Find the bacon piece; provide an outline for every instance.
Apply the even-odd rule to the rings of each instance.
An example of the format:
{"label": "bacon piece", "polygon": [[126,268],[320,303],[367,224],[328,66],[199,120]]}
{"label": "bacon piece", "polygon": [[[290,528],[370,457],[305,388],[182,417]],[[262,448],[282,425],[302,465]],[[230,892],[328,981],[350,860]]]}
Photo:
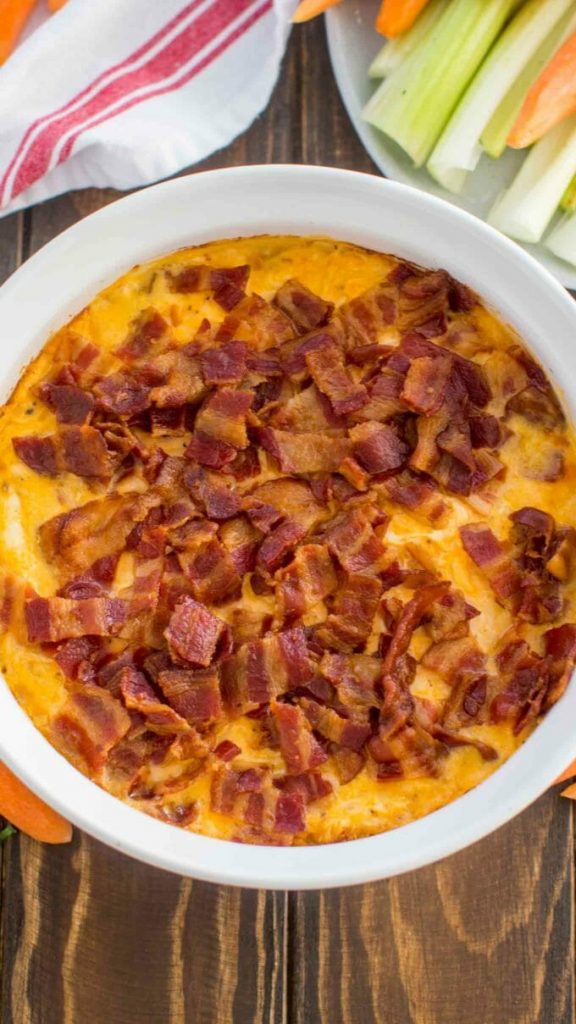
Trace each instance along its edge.
{"label": "bacon piece", "polygon": [[352,486],[356,490],[362,492],[368,490],[370,480],[370,476],[362,466],[353,457],[346,457],[341,464],[339,468],[340,473]]}
{"label": "bacon piece", "polygon": [[229,740],[222,740],[214,749],[214,754],[221,760],[228,762],[232,760],[241,753],[241,748],[233,742]]}
{"label": "bacon piece", "polygon": [[323,624],[316,629],[315,634],[316,638],[327,647],[344,652],[352,652],[365,643],[371,633],[379,600],[383,591],[382,584],[376,577],[359,574],[351,574],[346,582],[336,594],[332,610]]}
{"label": "bacon piece", "polygon": [[296,550],[293,561],[277,574],[276,593],[278,612],[281,619],[291,621],[302,616],[320,601],[336,590],[338,581],[328,550],[325,545],[311,544],[304,544]]}
{"label": "bacon piece", "polygon": [[547,664],[545,660],[531,651],[526,641],[511,641],[497,656],[501,690],[492,700],[490,706],[491,719],[496,722],[512,719],[514,723],[514,733],[518,734],[530,721],[537,717],[542,709],[548,684]]}
{"label": "bacon piece", "polygon": [[142,412],[150,406],[150,389],[128,373],[115,373],[100,379],[94,386],[93,391],[99,408],[116,416],[129,418]]}
{"label": "bacon piece", "polygon": [[212,724],[222,717],[223,710],[220,692],[218,671],[213,667],[195,671],[171,669],[159,672],[158,684],[171,707],[191,725],[205,727]]}
{"label": "bacon piece", "polygon": [[112,476],[114,463],[101,433],[90,426],[70,426],[61,428],[59,433],[43,437],[30,436],[13,438],[12,442],[15,452],[24,463],[40,474],[52,477],[66,471],[82,477],[106,480]]}
{"label": "bacon piece", "polygon": [[340,715],[334,709],[323,706],[316,702],[307,698],[302,698],[299,703],[313,729],[329,740],[341,746],[359,753],[364,746],[371,732],[370,726],[362,722],[358,722]]}
{"label": "bacon piece", "polygon": [[252,294],[243,298],[225,318],[220,325],[216,335],[216,343],[234,339],[248,342],[251,348],[259,352],[280,345],[294,337],[294,328],[292,322],[282,311],[266,301],[259,295]]}
{"label": "bacon piece", "polygon": [[380,561],[384,552],[384,547],[380,538],[374,531],[372,523],[373,516],[370,510],[359,506],[342,513],[328,525],[324,537],[329,550],[338,560],[344,569],[349,573],[363,572],[369,570],[378,571]]}
{"label": "bacon piece", "polygon": [[549,432],[565,426],[565,417],[559,402],[552,390],[544,394],[538,387],[527,387],[522,391],[510,398],[506,405],[506,415],[518,414],[530,422]]}
{"label": "bacon piece", "polygon": [[181,436],[185,434],[187,429],[186,418],[186,407],[172,408],[167,407],[165,408],[156,408],[150,410],[150,432],[154,437]]}
{"label": "bacon piece", "polygon": [[420,515],[432,523],[438,522],[446,511],[446,506],[433,484],[429,481],[406,470],[382,482],[379,486],[390,501],[403,506]]}
{"label": "bacon piece", "polygon": [[217,347],[205,349],[200,355],[200,362],[203,379],[207,385],[223,385],[240,383],[246,372],[246,362],[249,349],[246,344],[240,341],[228,341]]}
{"label": "bacon piece", "polygon": [[355,382],[346,369],[342,353],[338,346],[333,343],[327,346],[307,352],[305,357],[308,368],[319,391],[327,396],[334,412],[338,416],[344,416],[356,410],[366,403],[368,394],[364,385]]}
{"label": "bacon piece", "polygon": [[304,630],[298,627],[286,631],[270,634],[262,639],[245,644],[234,656],[223,662],[221,671],[224,701],[236,713],[241,714],[253,710],[292,689],[306,685],[314,676],[314,669],[308,651]]}
{"label": "bacon piece", "polygon": [[312,733],[311,727],[304,713],[299,707],[273,701],[270,706],[275,723],[281,753],[285,763],[287,772],[292,775],[297,775],[317,767],[327,760],[327,755]]}
{"label": "bacon piece", "polygon": [[102,642],[99,638],[92,636],[83,636],[67,640],[60,644],[53,658],[66,677],[73,680],[85,682],[93,682],[96,674],[93,660],[102,652]]}
{"label": "bacon piece", "polygon": [[371,474],[391,473],[397,471],[407,459],[409,452],[409,448],[405,441],[401,439],[396,431],[391,425],[368,421],[350,429],[349,435],[353,443],[353,451],[360,464]]}
{"label": "bacon piece", "polygon": [[201,408],[196,417],[195,430],[202,435],[235,448],[245,448],[248,444],[248,439],[246,425],[246,419],[254,398],[252,391],[233,390],[228,388],[222,388],[207,400]]}
{"label": "bacon piece", "polygon": [[478,414],[469,418],[468,423],[470,434],[471,443],[473,448],[497,448],[501,445],[503,438],[503,434],[500,423],[497,417],[490,414]]}
{"label": "bacon piece", "polygon": [[261,445],[275,457],[284,472],[293,473],[336,472],[343,460],[351,454],[351,443],[349,439],[338,437],[329,437],[321,434],[307,433],[294,434],[269,428],[262,428],[259,433]]}
{"label": "bacon piece", "polygon": [[420,625],[424,616],[428,613],[431,607],[445,596],[451,585],[446,582],[441,582],[421,589],[408,603],[404,605],[394,628],[391,642],[382,664],[382,677],[385,696],[385,708],[389,710],[390,698],[391,694],[396,692],[398,683],[398,663],[407,652],[414,632]]}
{"label": "bacon piece", "polygon": [[280,354],[283,372],[287,376],[298,379],[302,379],[310,374],[306,357],[310,353],[326,349],[332,349],[338,341],[330,327],[325,329],[314,331],[306,335],[287,342],[281,347]]}
{"label": "bacon piece", "polygon": [[414,359],[410,364],[403,386],[401,397],[408,407],[416,412],[426,415],[430,415],[437,412],[444,402],[449,378],[452,372],[453,366],[452,360],[449,356],[436,358],[428,356],[423,356]]}
{"label": "bacon piece", "polygon": [[219,522],[232,518],[241,510],[241,500],[238,494],[228,486],[222,484],[220,475],[211,474],[202,469],[185,471],[184,482],[189,489],[196,503],[200,505],[208,519]]}
{"label": "bacon piece", "polygon": [[126,707],[130,710],[136,711],[145,716],[147,727],[161,734],[174,734],[188,731],[188,725],[185,719],[175,712],[173,708],[162,702],[157,696],[143,673],[132,667],[127,666],[121,671],[118,686],[119,691]]}
{"label": "bacon piece", "polygon": [[448,292],[450,279],[445,270],[427,271],[419,271],[398,282],[398,291],[396,324],[401,332],[419,330],[426,336],[436,336],[445,333],[446,327],[445,314],[449,307]]}
{"label": "bacon piece", "polygon": [[[322,506],[315,500],[310,486],[306,481],[287,478],[270,480],[254,489],[244,502],[248,512],[256,510],[256,519],[260,521],[260,528],[262,528],[262,517],[270,516],[268,523],[268,528],[277,523],[283,516],[301,523],[308,530],[312,529],[320,520],[323,516]],[[279,519],[273,518],[271,512],[266,513],[265,509],[274,509]],[[263,527],[263,532],[267,532],[267,527]]]}
{"label": "bacon piece", "polygon": [[131,722],[128,713],[116,699],[100,688],[86,683],[76,690],[69,692],[64,705],[55,716],[51,728],[51,734],[57,747],[77,766],[92,777],[99,777],[112,749],[126,734],[130,728]]}
{"label": "bacon piece", "polygon": [[39,394],[43,401],[53,409],[59,423],[76,425],[80,426],[90,421],[94,406],[94,400],[91,394],[74,384],[59,384],[47,382],[39,388]]}
{"label": "bacon piece", "polygon": [[452,682],[460,675],[465,674],[477,676],[485,673],[485,657],[474,638],[468,635],[463,637],[452,639],[444,639],[431,645],[422,658],[422,665],[437,672],[448,682]]}
{"label": "bacon piece", "polygon": [[260,543],[260,533],[244,517],[229,519],[220,529],[220,539],[230,556],[233,565],[237,573],[241,576],[255,569],[257,549]]}
{"label": "bacon piece", "polygon": [[511,561],[511,555],[486,525],[478,523],[465,525],[459,529],[461,539],[465,550],[472,560],[487,578],[498,600],[502,603],[506,603],[516,595],[521,585],[521,576]]}
{"label": "bacon piece", "polygon": [[[270,348],[259,354],[247,349],[246,363],[248,370],[261,377],[270,378],[282,377],[282,366],[280,356],[280,349],[276,348]],[[262,382],[263,384],[257,386],[273,390],[279,386],[279,382],[270,380]],[[268,390],[263,393],[268,394]]]}
{"label": "bacon piece", "polygon": [[404,384],[404,375],[392,369],[387,368],[367,383],[368,393],[368,401],[352,415],[352,419],[359,421],[371,420],[378,421],[385,421],[398,414],[405,413],[409,411],[401,396]]}
{"label": "bacon piece", "polygon": [[138,369],[138,378],[149,390],[149,401],[153,406],[163,408],[174,408],[199,401],[207,391],[200,372],[200,364],[192,345],[166,351],[149,362],[141,364]]}
{"label": "bacon piece", "polygon": [[130,363],[140,360],[148,356],[155,343],[160,339],[165,337],[168,331],[168,324],[158,311],[153,308],[149,308],[142,311],[132,323],[131,328],[126,339],[116,351],[116,355],[123,360]]}
{"label": "bacon piece", "polygon": [[544,706],[545,711],[558,701],[565,691],[572,675],[576,661],[576,625],[568,622],[562,625],[548,630],[544,633],[544,651],[549,664],[548,670],[549,680]]}
{"label": "bacon piece", "polygon": [[546,562],[546,571],[556,579],[564,582],[569,579],[573,570],[576,558],[576,530],[572,527],[560,527],[556,532],[551,551]]}
{"label": "bacon piece", "polygon": [[[453,369],[446,393],[446,397],[453,402],[459,399],[459,392],[463,387],[464,393],[472,404],[480,408],[486,406],[492,397],[492,392],[484,369],[475,362],[451,351],[449,355],[452,361]],[[445,360],[447,356],[447,350],[441,346],[430,341],[417,331],[403,335],[399,349],[399,355],[405,357],[411,361],[417,358],[428,356],[432,358]]]}
{"label": "bacon piece", "polygon": [[230,462],[226,462],[222,467],[222,473],[226,476],[232,476],[236,481],[241,482],[261,474],[261,468],[259,454],[259,450],[255,445],[251,445],[247,448],[234,453],[234,457]]}
{"label": "bacon piece", "polygon": [[331,783],[319,773],[314,771],[307,771],[303,773],[288,776],[283,779],[279,779],[275,780],[275,785],[279,787],[284,793],[300,796],[306,805],[323,798],[333,792],[333,787]]}
{"label": "bacon piece", "polygon": [[120,554],[118,551],[112,555],[104,556],[88,567],[84,573],[75,577],[59,589],[56,596],[80,600],[91,597],[105,596],[114,579]]}
{"label": "bacon piece", "polygon": [[452,587],[434,606],[428,629],[434,642],[457,635],[467,635],[469,631],[468,626],[468,621],[481,613],[466,601],[462,592]]}
{"label": "bacon piece", "polygon": [[175,660],[202,666],[209,666],[215,656],[218,644],[226,629],[226,625],[221,619],[214,615],[202,604],[190,597],[185,597],[177,604],[165,633],[170,653]]}
{"label": "bacon piece", "polygon": [[346,708],[357,710],[366,710],[379,704],[375,689],[381,675],[381,663],[380,658],[361,654],[335,654],[327,653],[323,656],[320,667],[323,676],[327,678],[336,689],[338,702]]}
{"label": "bacon piece", "polygon": [[333,432],[341,430],[344,422],[341,417],[336,416],[329,401],[318,389],[314,383],[298,392],[276,408],[268,420],[268,425],[289,431],[300,433],[329,431]]}
{"label": "bacon piece", "polygon": [[233,462],[238,454],[236,448],[225,442],[216,439],[196,430],[191,441],[185,451],[185,456],[189,459],[211,468],[220,469]]}
{"label": "bacon piece", "polygon": [[364,345],[378,342],[381,332],[394,323],[396,311],[394,300],[394,289],[384,280],[355,298],[344,303],[338,310],[335,318],[343,327],[347,349],[352,349],[358,345]]}
{"label": "bacon piece", "polygon": [[320,298],[295,279],[290,279],[279,288],[273,300],[274,304],[288,316],[293,323],[298,334],[302,335],[324,325],[329,320],[334,308],[333,304]]}
{"label": "bacon piece", "polygon": [[58,597],[47,598],[35,597],[25,603],[25,615],[29,643],[57,642],[69,638],[87,635],[96,636],[108,636],[117,634],[124,623],[128,614],[128,606],[124,600],[113,598],[91,598],[79,601]]}
{"label": "bacon piece", "polygon": [[213,290],[215,301],[226,310],[232,310],[245,296],[245,289],[251,268],[247,265],[225,268],[218,268],[202,264],[183,267],[178,271],[167,271],[166,274],[171,291],[179,293],[191,293],[207,290]]}
{"label": "bacon piece", "polygon": [[345,785],[356,777],[364,767],[365,763],[365,759],[363,755],[350,749],[333,744],[331,746],[331,754],[336,774],[341,785]]}
{"label": "bacon piece", "polygon": [[444,705],[442,716],[443,725],[448,729],[459,729],[478,721],[480,714],[483,713],[487,698],[489,678],[484,674],[476,675],[468,673],[464,673],[453,681],[452,689]]}
{"label": "bacon piece", "polygon": [[187,579],[191,582],[194,595],[198,601],[211,603],[223,600],[239,590],[241,581],[227,550],[215,535],[217,531],[217,526],[207,521],[194,521],[186,524],[182,537],[173,538],[174,545],[178,550],[178,561]]}
{"label": "bacon piece", "polygon": [[159,504],[159,498],[152,494],[113,494],[101,500],[95,500],[56,516],[41,525],[39,529],[40,544],[45,558],[59,568],[76,573],[82,572],[99,559],[123,548],[127,538],[134,525],[144,520],[151,508]]}
{"label": "bacon piece", "polygon": [[510,540],[518,549],[527,567],[532,566],[540,561],[546,561],[552,553],[552,544],[555,536],[556,526],[554,519],[550,514],[533,507],[523,507],[510,515],[512,526],[510,534]]}
{"label": "bacon piece", "polygon": [[282,564],[298,542],[306,535],[306,526],[292,519],[287,519],[272,530],[260,545],[257,556],[257,564],[271,573]]}

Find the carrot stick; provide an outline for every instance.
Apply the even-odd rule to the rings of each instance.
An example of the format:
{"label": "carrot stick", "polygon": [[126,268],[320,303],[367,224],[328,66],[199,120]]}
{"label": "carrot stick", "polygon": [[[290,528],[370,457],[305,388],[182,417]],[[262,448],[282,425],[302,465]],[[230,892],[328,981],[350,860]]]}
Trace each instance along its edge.
{"label": "carrot stick", "polygon": [[378,32],[388,37],[396,37],[410,28],[420,13],[427,4],[428,0],[382,0],[380,9],[376,19],[375,26]]}
{"label": "carrot stick", "polygon": [[64,6],[67,0],[48,0],[48,7],[51,12],[55,12]]}
{"label": "carrot stick", "polygon": [[28,18],[37,0],[0,0],[0,65],[9,57],[17,42]]}
{"label": "carrot stick", "polygon": [[566,797],[570,799],[576,799],[576,783],[573,783],[561,792],[561,796]]}
{"label": "carrot stick", "polygon": [[551,128],[572,114],[576,112],[576,33],[575,31],[550,60],[528,92],[517,119],[508,136],[507,143],[514,148],[523,148],[538,140]]}
{"label": "carrot stick", "polygon": [[4,764],[0,762],[0,814],[8,819],[13,825],[33,838],[44,842],[53,844],[69,842],[72,835],[72,829],[69,823],[28,789]]}
{"label": "carrot stick", "polygon": [[572,761],[564,771],[559,775],[554,784],[560,783],[576,776],[576,760]]}
{"label": "carrot stick", "polygon": [[310,20],[340,2],[342,0],[301,0],[292,18],[293,23],[300,23]]}

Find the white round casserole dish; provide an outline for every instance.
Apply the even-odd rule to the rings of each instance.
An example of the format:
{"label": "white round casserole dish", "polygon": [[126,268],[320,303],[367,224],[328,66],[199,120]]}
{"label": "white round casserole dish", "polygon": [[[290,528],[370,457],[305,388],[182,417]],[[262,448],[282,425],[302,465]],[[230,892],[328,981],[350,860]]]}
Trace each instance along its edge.
{"label": "white round casserole dish", "polygon": [[[212,240],[265,233],[322,234],[400,256],[430,267],[443,267],[478,291],[486,302],[515,327],[549,373],[573,422],[576,416],[576,304],[548,273],[520,248],[476,218],[428,194],[369,175],[327,168],[278,165],[236,168],[196,174],[151,187],[112,204],[76,224],[39,251],[0,289],[0,400],[5,402],[26,363],[39,351],[49,334],[68,320],[102,289],[135,264],[183,247]],[[118,801],[74,769],[39,733],[0,677],[0,757],[36,792],[75,824],[112,847],[158,867],[212,882],[279,889],[325,888],[383,879],[433,862],[475,842],[512,818],[541,794],[575,755],[576,685],[574,678],[567,692],[521,749],[488,780],[447,806],[411,824],[370,838],[320,846],[285,848],[242,845],[193,834],[153,819]]]}

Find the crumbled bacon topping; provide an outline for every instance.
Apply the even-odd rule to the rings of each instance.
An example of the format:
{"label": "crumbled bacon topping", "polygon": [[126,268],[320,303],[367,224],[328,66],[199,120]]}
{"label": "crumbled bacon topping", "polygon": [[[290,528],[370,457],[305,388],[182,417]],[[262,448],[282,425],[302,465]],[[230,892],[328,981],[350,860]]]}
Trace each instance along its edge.
{"label": "crumbled bacon topping", "polygon": [[[0,589],[2,627],[18,629],[56,661],[66,681],[67,697],[52,726],[55,740],[78,767],[106,783],[107,778],[164,820],[190,827],[198,814],[197,802],[185,792],[200,771],[209,775],[211,809],[234,820],[235,839],[285,844],[306,836],[308,808],[365,772],[382,782],[438,773],[451,746],[470,745],[487,761],[498,755],[466,729],[476,724],[505,721],[518,733],[562,696],[576,659],[576,625],[563,621],[564,589],[576,566],[576,531],[536,507],[513,510],[507,536],[471,515],[458,532],[463,551],[515,621],[492,664],[470,625],[480,613],[453,584],[397,545],[395,515],[443,528],[452,500],[490,503],[507,471],[500,454],[519,416],[553,430],[563,415],[544,372],[519,345],[474,358],[481,348],[463,318],[477,303],[476,295],[441,270],[428,271],[400,261],[381,283],[337,307],[292,278],[269,301],[251,292],[249,266],[176,265],[164,274],[173,298],[206,291],[225,312],[179,345],[165,316],[149,306],[130,326],[105,374],[98,349],[89,344],[36,391],[56,420],[53,434],[13,438],[15,452],[30,470],[55,479],[74,473],[93,489],[94,499],[49,519],[40,527],[40,548],[60,580],[55,594],[42,596],[10,576]],[[432,703],[410,689],[420,667],[444,680],[447,696]],[[562,455],[533,471],[533,478],[555,481],[565,472]],[[521,635],[525,622],[545,627],[536,650]],[[249,742],[227,733],[240,717],[250,724]],[[269,765],[259,747],[275,752]]]}

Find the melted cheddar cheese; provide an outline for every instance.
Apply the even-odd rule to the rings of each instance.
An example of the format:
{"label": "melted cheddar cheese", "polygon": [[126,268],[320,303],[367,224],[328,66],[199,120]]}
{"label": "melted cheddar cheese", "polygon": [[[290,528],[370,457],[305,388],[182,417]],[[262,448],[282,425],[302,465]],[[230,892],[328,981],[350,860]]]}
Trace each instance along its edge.
{"label": "melted cheddar cheese", "polygon": [[[45,560],[39,545],[38,528],[45,520],[106,494],[106,486],[66,473],[54,479],[36,473],[15,456],[11,438],[52,433],[58,428],[54,412],[37,397],[37,385],[52,374],[81,343],[92,342],[102,353],[106,373],[118,370],[121,363],[114,353],[141,312],[151,306],[166,319],[177,344],[188,344],[204,319],[217,324],[226,314],[207,292],[180,294],[170,289],[164,272],[204,263],[222,267],[250,264],[249,291],[270,300],[285,281],[294,278],[337,308],[380,282],[396,263],[395,258],[323,238],[260,237],[219,242],[184,250],[132,270],[98,296],[70,322],[49,339],[36,360],[27,368],[9,401],[0,412],[0,560],[3,570],[29,582],[39,595],[53,595],[61,584],[56,568]],[[498,453],[507,468],[506,477],[488,488],[488,496],[444,496],[449,511],[435,527],[417,514],[382,498],[382,508],[392,516],[385,538],[387,554],[407,555],[459,589],[480,613],[469,625],[489,659],[515,620],[496,600],[486,578],[464,552],[457,527],[484,519],[499,538],[507,536],[510,512],[529,504],[552,514],[559,525],[576,524],[576,445],[568,428],[546,429],[515,414],[509,421],[511,435]],[[438,775],[378,781],[366,765],[352,781],[341,785],[330,759],[321,772],[333,785],[333,792],[308,806],[306,832],[297,836],[296,843],[322,843],[365,836],[399,826],[433,811],[480,783],[524,741],[527,730],[515,737],[509,723],[473,725],[468,734],[496,748],[498,759],[485,761],[473,746],[454,747],[442,761]],[[47,738],[55,742],[50,726],[66,699],[66,680],[50,654],[28,643],[21,630],[11,629],[0,636],[0,667],[18,701]],[[243,715],[219,724],[213,741],[232,740],[242,750],[234,762],[235,770],[263,765],[281,775],[283,768],[281,753],[265,744],[258,720]],[[198,811],[191,830],[226,839],[237,833],[238,821],[210,809],[210,772],[194,773],[187,787],[166,793],[162,801],[167,808],[194,800]],[[466,314],[476,345],[473,357],[481,364],[493,354],[519,342],[513,332],[481,304]],[[274,616],[274,595],[255,593],[246,578],[240,604],[244,640],[265,616]],[[438,674],[419,665],[411,692],[432,702],[446,698],[448,687]],[[564,457],[564,473],[552,483],[537,479],[539,463],[560,450]],[[560,621],[573,620],[576,612],[576,580],[570,579],[564,587],[565,608]],[[135,806],[148,810],[145,798],[131,799],[112,776],[104,775],[100,783]],[[521,635],[536,648],[545,626],[523,623]],[[409,650],[418,658],[431,640],[417,629]],[[238,601],[216,608],[219,617],[238,623]],[[118,592],[130,577],[129,560],[121,561],[113,587]],[[175,766],[150,766],[151,782],[173,777]],[[323,601],[306,614],[305,625],[321,622],[327,613]],[[182,453],[181,437],[162,439],[162,447],[174,454]],[[146,489],[145,480],[131,476],[116,489]],[[378,341],[389,346],[400,339],[394,329],[385,329]],[[276,476],[275,464],[270,458],[257,482]],[[405,601],[412,595],[400,587],[396,593]]]}

